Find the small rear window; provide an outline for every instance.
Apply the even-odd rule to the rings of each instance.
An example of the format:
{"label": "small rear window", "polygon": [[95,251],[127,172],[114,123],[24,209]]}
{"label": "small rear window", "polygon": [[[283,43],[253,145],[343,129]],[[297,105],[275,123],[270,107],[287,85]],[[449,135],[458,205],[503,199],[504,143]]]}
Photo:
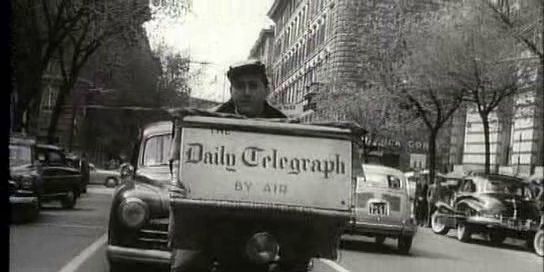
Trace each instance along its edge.
{"label": "small rear window", "polygon": [[396,176],[380,173],[372,173],[366,172],[365,177],[363,181],[364,182],[366,186],[379,187],[384,188],[399,189],[402,187],[402,183],[400,178]]}

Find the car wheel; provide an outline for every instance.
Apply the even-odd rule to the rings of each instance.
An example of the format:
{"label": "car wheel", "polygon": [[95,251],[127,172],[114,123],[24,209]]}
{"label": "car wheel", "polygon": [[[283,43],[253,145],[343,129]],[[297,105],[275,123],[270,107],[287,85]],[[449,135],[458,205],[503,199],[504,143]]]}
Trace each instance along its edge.
{"label": "car wheel", "polygon": [[73,209],[76,203],[77,199],[77,192],[73,191],[69,191],[63,198],[61,201],[61,204],[64,209]]}
{"label": "car wheel", "polygon": [[471,238],[471,233],[470,229],[468,225],[462,222],[457,224],[457,239],[462,242],[468,242]]}
{"label": "car wheel", "polygon": [[506,236],[502,233],[495,231],[493,231],[489,233],[489,238],[490,242],[494,245],[499,245],[503,243],[506,238]]}
{"label": "car wheel", "polygon": [[539,256],[544,256],[544,230],[542,229],[535,234],[533,241],[533,246],[535,253]]}
{"label": "car wheel", "polygon": [[106,187],[111,188],[115,187],[119,184],[118,183],[117,179],[110,177],[106,179],[105,184]]}
{"label": "car wheel", "polygon": [[397,245],[398,250],[403,254],[408,254],[411,248],[412,244],[413,237],[411,236],[402,236],[398,238]]}
{"label": "car wheel", "polygon": [[442,235],[446,235],[449,231],[449,229],[443,221],[441,217],[440,218],[439,213],[440,212],[436,211],[432,214],[431,219],[431,225],[432,231],[436,234]]}
{"label": "car wheel", "polygon": [[375,243],[378,245],[382,245],[385,241],[386,237],[384,236],[376,236],[375,239]]}

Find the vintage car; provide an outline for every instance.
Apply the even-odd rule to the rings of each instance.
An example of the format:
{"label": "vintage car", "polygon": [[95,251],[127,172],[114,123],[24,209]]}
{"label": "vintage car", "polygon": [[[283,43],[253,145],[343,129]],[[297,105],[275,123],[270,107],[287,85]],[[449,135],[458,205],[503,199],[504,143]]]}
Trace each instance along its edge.
{"label": "vintage car", "polygon": [[542,257],[544,256],[544,222],[541,222],[541,225],[539,229],[535,235],[533,243],[533,249],[534,249],[536,254]]}
{"label": "vintage car", "polygon": [[533,246],[535,235],[541,223],[542,219],[536,203],[532,198],[530,189],[521,179],[507,175],[473,173],[462,180],[450,203],[440,201],[436,202],[436,209],[431,218],[431,226],[434,233],[444,235],[452,228],[457,228],[457,239],[463,242],[469,242],[473,233],[486,234],[492,244],[500,244],[508,237],[526,240],[527,244]]}
{"label": "vintage car", "polygon": [[[9,200],[11,208],[11,218],[13,223],[35,220],[39,214],[39,208],[37,190],[35,182],[29,178],[12,179],[11,176],[8,180],[8,184]],[[24,158],[30,157],[30,150],[23,145],[17,145],[14,143],[9,146],[10,157],[9,158],[9,163],[10,169],[19,167],[30,162]],[[28,142],[28,145],[32,145],[35,142],[31,139],[17,139],[21,142]]]}
{"label": "vintage car", "polygon": [[135,167],[132,177],[128,177],[126,181],[116,188],[111,206],[108,235],[107,256],[112,271],[129,271],[127,267],[136,264],[150,264],[154,266],[168,266],[170,259],[170,253],[168,246],[169,199],[167,186],[170,180],[168,158],[172,132],[172,121],[153,123],[147,126],[139,136],[139,148],[134,151],[132,162]]}
{"label": "vintage car", "polygon": [[174,249],[197,249],[208,262],[204,264],[223,271],[268,271],[274,267],[280,271],[308,271],[312,258],[337,259],[341,234],[349,222],[352,212],[355,177],[363,175],[356,140],[361,139],[358,125],[345,123],[295,124],[279,120],[257,120],[217,114],[187,116],[187,111],[172,112],[176,119],[175,134],[172,151],[172,184],[179,191],[171,194],[171,210],[173,214],[171,244]]}
{"label": "vintage car", "polygon": [[387,237],[397,239],[397,246],[400,252],[404,253],[408,253],[411,247],[413,238],[416,233],[417,229],[407,188],[407,182],[403,173],[396,169],[389,167],[377,165],[363,164],[364,176],[358,177],[357,180],[355,204],[355,213],[350,225],[345,232],[348,234],[354,234],[375,237],[375,242],[379,244],[383,243]]}
{"label": "vintage car", "polygon": [[20,182],[23,184],[33,184],[38,200],[39,205],[45,202],[56,201],[60,201],[62,207],[70,209],[74,207],[80,194],[81,176],[78,170],[67,165],[64,154],[61,148],[53,145],[37,144],[36,141],[19,137],[10,137],[10,179],[15,182]]}
{"label": "vintage car", "polygon": [[121,175],[121,168],[108,170],[108,169],[97,168],[94,164],[90,164],[89,169],[90,173],[90,177],[91,183],[97,184],[95,183],[101,184],[109,188],[115,187],[121,184],[122,180]]}

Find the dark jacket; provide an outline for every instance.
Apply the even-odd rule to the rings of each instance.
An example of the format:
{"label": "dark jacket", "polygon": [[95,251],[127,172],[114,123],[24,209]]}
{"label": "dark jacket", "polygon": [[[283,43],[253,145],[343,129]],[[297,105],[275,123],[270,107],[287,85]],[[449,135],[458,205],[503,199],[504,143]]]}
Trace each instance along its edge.
{"label": "dark jacket", "polygon": [[[264,102],[265,104],[263,113],[256,117],[257,118],[288,118],[282,112],[276,109],[270,105],[266,102]],[[235,108],[234,101],[233,103],[232,99],[212,109],[212,111],[224,113],[229,113],[234,114],[236,113]]]}

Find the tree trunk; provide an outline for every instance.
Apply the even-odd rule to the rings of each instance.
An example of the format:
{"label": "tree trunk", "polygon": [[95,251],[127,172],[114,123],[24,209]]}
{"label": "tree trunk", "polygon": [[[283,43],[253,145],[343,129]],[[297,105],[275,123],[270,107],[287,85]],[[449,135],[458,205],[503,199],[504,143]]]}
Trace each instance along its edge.
{"label": "tree trunk", "polygon": [[[541,104],[544,103],[544,57],[541,56],[539,60],[540,62],[540,77],[539,86],[537,86],[537,97],[537,102],[540,98],[540,108],[537,103],[537,108],[540,112],[540,124],[544,123],[544,106]],[[540,166],[544,166],[544,128],[541,127],[540,141],[539,162]],[[543,51],[544,49],[544,26],[541,38]],[[544,3],[542,9],[543,17],[544,15]]]}
{"label": "tree trunk", "polygon": [[70,122],[70,127],[68,143],[68,148],[69,152],[72,152],[73,140],[74,136],[75,124],[74,125],[75,121],[77,108],[78,108],[76,103],[74,103],[71,110],[72,110],[71,115]]}
{"label": "tree trunk", "polygon": [[428,140],[429,148],[428,154],[429,162],[429,183],[433,183],[434,182],[436,166],[436,140],[438,133],[439,132],[435,129],[431,129],[430,132]]}
{"label": "tree trunk", "polygon": [[484,170],[485,174],[489,174],[490,172],[490,143],[489,136],[490,138],[489,121],[489,117],[487,113],[480,113],[480,116],[482,120],[482,122],[484,133],[484,145],[485,149]]}
{"label": "tree trunk", "polygon": [[[427,199],[427,221],[426,225],[430,225],[431,214],[433,211],[434,204],[436,201],[437,194],[439,189],[439,182],[435,181],[436,171],[436,141],[438,134],[438,129],[431,127],[428,140],[429,148],[428,154],[429,160],[429,179],[428,190],[431,190],[425,193],[428,197],[430,192],[431,197]],[[431,184],[435,184],[435,186],[431,187]]]}
{"label": "tree trunk", "polygon": [[73,84],[62,84],[59,89],[59,93],[55,102],[48,129],[47,137],[48,143],[53,144],[55,143],[55,139],[59,118],[62,112],[66,95],[68,94]]}

